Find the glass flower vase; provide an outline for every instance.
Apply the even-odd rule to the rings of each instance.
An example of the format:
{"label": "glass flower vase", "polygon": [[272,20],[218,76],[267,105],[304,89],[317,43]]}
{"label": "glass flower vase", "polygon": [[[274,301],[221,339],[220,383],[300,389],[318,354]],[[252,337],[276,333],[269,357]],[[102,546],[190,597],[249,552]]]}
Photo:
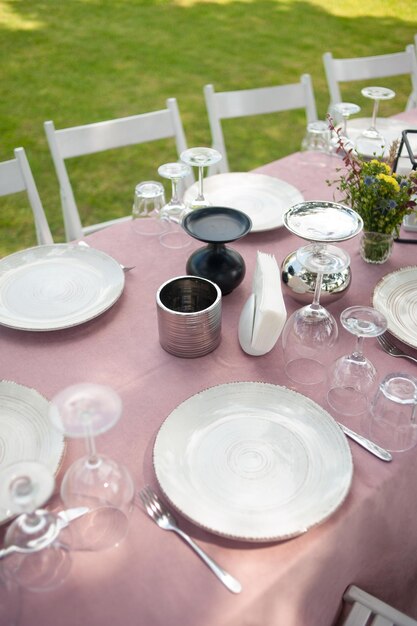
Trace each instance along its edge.
{"label": "glass flower vase", "polygon": [[376,232],[363,231],[360,242],[360,254],[363,260],[372,264],[381,264],[387,261],[391,254],[394,239],[393,234],[380,233]]}

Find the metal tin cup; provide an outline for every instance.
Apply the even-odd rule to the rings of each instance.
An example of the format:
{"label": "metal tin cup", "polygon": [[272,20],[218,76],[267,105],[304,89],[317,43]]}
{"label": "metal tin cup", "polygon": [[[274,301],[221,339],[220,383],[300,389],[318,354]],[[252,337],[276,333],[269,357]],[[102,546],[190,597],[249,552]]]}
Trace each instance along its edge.
{"label": "metal tin cup", "polygon": [[159,287],[156,296],[159,337],[161,346],[168,352],[176,356],[187,358],[193,358],[202,356],[212,351],[219,345],[221,336],[221,316],[222,296],[219,287],[213,282],[204,278],[193,276],[180,276],[169,280]]}

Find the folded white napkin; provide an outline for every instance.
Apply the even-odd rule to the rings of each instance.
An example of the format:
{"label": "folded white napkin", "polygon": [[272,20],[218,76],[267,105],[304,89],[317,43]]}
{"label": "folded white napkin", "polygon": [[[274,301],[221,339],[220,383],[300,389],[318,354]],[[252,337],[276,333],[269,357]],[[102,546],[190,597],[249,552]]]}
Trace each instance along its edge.
{"label": "folded white napkin", "polygon": [[286,309],[282,294],[280,272],[275,256],[257,251],[257,261],[253,281],[253,292],[246,302],[242,310],[239,322],[238,334],[240,345],[245,352],[251,355],[257,356],[265,354],[273,348],[281,333],[287,317]]}

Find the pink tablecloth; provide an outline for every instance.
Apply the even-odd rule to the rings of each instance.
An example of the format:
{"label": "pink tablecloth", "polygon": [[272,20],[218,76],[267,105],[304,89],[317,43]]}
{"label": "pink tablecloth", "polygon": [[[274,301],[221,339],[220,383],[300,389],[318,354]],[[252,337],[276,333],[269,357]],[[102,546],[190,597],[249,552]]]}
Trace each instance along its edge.
{"label": "pink tablecloth", "polygon": [[[72,573],[64,586],[44,594],[23,593],[19,626],[115,626],[331,626],[340,610],[343,590],[353,582],[417,618],[417,532],[414,524],[417,518],[417,450],[395,455],[392,464],[383,463],[351,442],[354,465],[353,485],[345,503],[329,520],[292,540],[266,545],[241,543],[215,537],[179,517],[182,526],[221,564],[242,582],[243,592],[238,596],[230,594],[201,562],[177,537],[162,531],[137,508],[133,513],[129,534],[119,547],[103,553],[74,553]],[[206,387],[232,381],[261,381],[292,386],[284,375],[280,343],[264,357],[249,357],[241,351],[236,335],[240,311],[249,294],[257,250],[274,254],[279,262],[301,242],[283,228],[248,236],[235,245],[247,262],[247,275],[241,286],[224,299],[222,341],[216,352],[197,360],[180,359],[165,353],[158,343],[155,298],[157,287],[169,277],[183,274],[189,250],[173,251],[161,247],[157,241],[133,234],[129,222],[89,236],[90,244],[137,268],[126,275],[126,287],[120,300],[105,314],[86,324],[60,332],[32,333],[0,328],[1,377],[31,386],[49,398],[67,385],[87,380],[113,386],[122,397],[124,407],[123,418],[111,432],[98,438],[99,449],[127,465],[139,489],[146,483],[157,487],[152,465],[153,440],[163,420],[180,402]],[[397,244],[391,259],[383,266],[369,266],[359,258],[357,238],[343,244],[351,255],[352,287],[342,299],[329,306],[336,318],[344,307],[354,304],[370,304],[372,289],[382,275],[415,262],[417,247]],[[332,191],[324,182],[338,161],[330,159],[326,168],[317,165],[315,155],[295,154],[258,170],[297,185],[307,199],[332,199]],[[380,351],[375,340],[367,340],[367,352],[382,375],[397,370],[416,373],[416,366],[404,360],[397,361]],[[70,441],[57,483],[68,466],[80,453],[81,447]],[[351,338],[342,330],[335,353],[344,354],[351,346]],[[326,407],[323,388],[317,387],[307,394]],[[351,419],[345,422],[360,432],[362,425],[359,420]],[[299,305],[285,296],[289,314]]]}

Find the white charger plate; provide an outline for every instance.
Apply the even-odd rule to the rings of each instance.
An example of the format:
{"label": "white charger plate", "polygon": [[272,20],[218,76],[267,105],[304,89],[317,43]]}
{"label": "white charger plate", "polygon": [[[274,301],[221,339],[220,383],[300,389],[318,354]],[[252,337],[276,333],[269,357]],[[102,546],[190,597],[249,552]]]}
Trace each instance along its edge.
{"label": "white charger plate", "polygon": [[[387,157],[391,144],[396,140],[401,141],[402,131],[404,130],[417,128],[416,126],[401,120],[389,118],[377,117],[376,124],[377,129],[385,139],[385,146],[382,155]],[[358,118],[352,117],[347,123],[347,133],[349,137],[354,143],[362,132],[371,126],[371,118]],[[407,150],[404,147],[403,154],[399,168],[403,162],[405,169],[408,164],[408,172],[411,168],[411,164],[407,156]],[[410,144],[413,149],[417,149],[417,139],[409,135]],[[373,154],[368,154],[367,156],[373,156]],[[379,155],[377,150],[377,155]]]}
{"label": "white charger plate", "polygon": [[373,306],[387,317],[388,324],[388,331],[404,343],[414,348],[417,348],[417,266],[412,266],[399,269],[384,276],[376,285],[373,294]]}
{"label": "white charger plate", "polygon": [[[252,222],[251,232],[257,232],[266,231],[283,226],[282,214],[288,207],[303,201],[303,197],[300,191],[285,181],[267,175],[250,173],[227,173],[215,175],[205,178],[203,182],[203,192],[206,199],[210,201],[213,206],[228,207],[239,210],[249,216]],[[198,183],[195,183],[185,191],[184,202],[189,203],[194,199],[198,191]]]}
{"label": "white charger plate", "polygon": [[69,244],[55,244],[35,247],[20,251],[4,258],[0,262],[0,324],[15,329],[34,331],[48,331],[62,329],[80,324],[96,317],[111,307],[121,295],[125,280],[123,271],[118,263],[110,256],[93,248]]}
{"label": "white charger plate", "polygon": [[[0,468],[18,461],[39,461],[48,467],[53,474],[57,473],[65,448],[64,436],[53,427],[49,418],[49,401],[35,390],[17,383],[3,380],[0,384]],[[0,513],[0,523],[4,522],[9,518],[3,518]]]}
{"label": "white charger plate", "polygon": [[328,518],[343,502],[350,488],[353,469],[349,446],[339,426],[325,410],[310,399],[287,388],[265,383],[243,382],[225,384],[206,389],[183,402],[168,416],[158,432],[154,447],[154,467],[159,484],[167,498],[183,515],[211,532],[234,539],[249,541],[281,540],[296,536]]}

